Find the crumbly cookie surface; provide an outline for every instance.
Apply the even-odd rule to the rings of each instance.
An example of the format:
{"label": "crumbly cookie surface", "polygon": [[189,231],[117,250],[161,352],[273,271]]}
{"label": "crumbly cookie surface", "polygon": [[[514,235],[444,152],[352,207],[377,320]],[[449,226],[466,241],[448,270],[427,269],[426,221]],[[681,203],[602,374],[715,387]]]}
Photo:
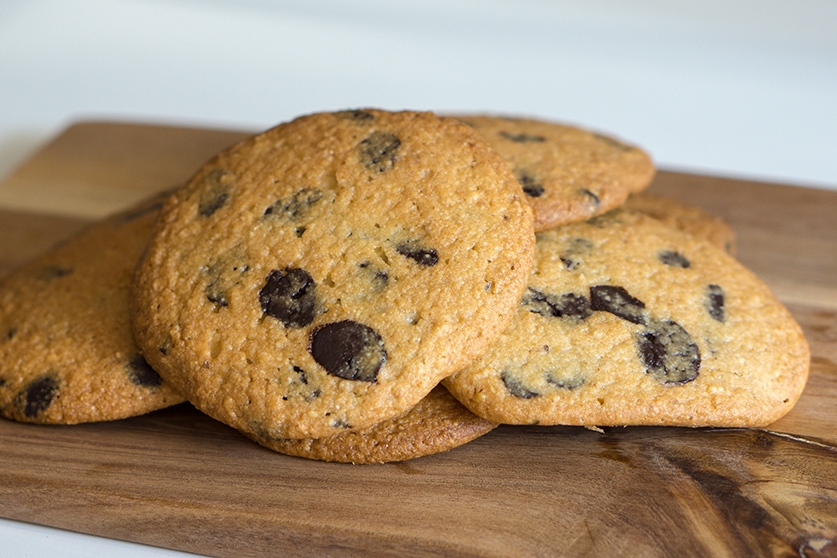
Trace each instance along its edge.
{"label": "crumbly cookie surface", "polygon": [[135,277],[134,331],[148,361],[199,409],[239,430],[273,438],[318,438],[367,427],[402,414],[419,402],[441,379],[473,361],[497,339],[514,314],[532,265],[534,242],[531,211],[508,165],[472,129],[453,119],[417,112],[390,113],[371,109],[307,115],[245,141],[210,160],[185,187],[169,200]]}
{"label": "crumbly cookie surface", "polygon": [[0,283],[0,414],[18,421],[49,424],[69,424],[118,419],[141,414],[182,402],[182,398],[151,369],[134,342],[129,321],[129,297],[132,271],[149,236],[163,199],[158,197],[126,212],[91,225],[79,234],[23,267]]}
{"label": "crumbly cookie surface", "polygon": [[570,223],[582,221],[604,213],[623,204],[630,193],[644,190],[650,183],[655,173],[655,168],[648,154],[636,147],[610,137],[575,127],[546,121],[485,115],[462,115],[457,117],[477,130],[501,156],[509,162],[534,212],[535,230],[539,231]]}
{"label": "crumbly cookie surface", "polygon": [[442,386],[437,386],[413,408],[403,415],[383,422],[364,430],[350,431],[326,438],[292,439],[269,438],[250,433],[244,433],[249,437],[263,446],[285,454],[317,460],[360,464],[381,463],[401,461],[447,451],[471,441],[493,430],[497,424],[474,415],[463,406]]}
{"label": "crumbly cookie surface", "polygon": [[734,426],[764,426],[791,410],[806,383],[810,351],[799,327],[785,308],[759,279],[716,246],[671,228],[641,213],[619,209],[586,222],[539,233],[534,270],[515,318],[499,341],[481,360],[443,381],[452,394],[475,413],[496,422],[516,424]]}
{"label": "crumbly cookie surface", "polygon": [[657,219],[669,226],[701,238],[706,239],[729,254],[734,256],[736,252],[736,236],[730,225],[720,218],[698,207],[688,205],[673,199],[642,193],[630,195],[625,204],[626,208],[639,211]]}

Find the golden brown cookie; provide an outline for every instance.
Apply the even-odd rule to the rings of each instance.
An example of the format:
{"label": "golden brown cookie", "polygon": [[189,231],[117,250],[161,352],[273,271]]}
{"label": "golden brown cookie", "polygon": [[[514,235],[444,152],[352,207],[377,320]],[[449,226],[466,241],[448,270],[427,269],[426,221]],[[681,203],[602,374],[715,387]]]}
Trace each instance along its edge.
{"label": "golden brown cookie", "polygon": [[649,156],[640,149],[607,136],[571,126],[538,120],[482,115],[462,115],[457,117],[477,130],[501,156],[509,162],[534,212],[535,230],[540,231],[569,223],[583,221],[622,205],[630,193],[642,191],[649,185],[655,173],[655,169]]}
{"label": "golden brown cookie", "polygon": [[252,433],[244,433],[249,437],[263,446],[285,454],[317,460],[361,464],[402,461],[447,451],[471,441],[493,430],[498,425],[474,415],[463,406],[442,386],[437,386],[414,407],[402,416],[382,422],[365,430],[351,431],[324,438],[292,439],[271,438]]}
{"label": "golden brown cookie", "polygon": [[620,209],[587,222],[538,233],[535,265],[516,317],[499,342],[481,359],[443,382],[453,395],[474,413],[496,422],[518,424],[730,426],[764,426],[790,411],[803,389],[808,375],[809,349],[798,324],[763,283],[729,255],[707,241],[679,232],[644,214]]}
{"label": "golden brown cookie", "polygon": [[531,211],[508,165],[471,129],[456,120],[418,112],[391,113],[372,109],[308,115],[260,134],[214,157],[165,206],[148,250],[135,277],[134,329],[147,360],[200,410],[239,430],[277,438],[317,438],[365,428],[400,415],[417,404],[441,379],[476,359],[497,339],[514,314],[532,264],[534,245]]}
{"label": "golden brown cookie", "polygon": [[141,414],[182,402],[182,398],[149,367],[133,340],[129,318],[129,296],[132,271],[148,238],[162,201],[161,196],[126,212],[91,225],[76,236],[23,267],[0,283],[0,414],[18,421],[49,424],[68,424],[118,419]]}
{"label": "golden brown cookie", "polygon": [[639,211],[657,219],[669,226],[709,241],[734,257],[736,250],[736,239],[734,231],[724,220],[711,214],[700,208],[688,205],[672,199],[651,195],[646,193],[632,194],[625,204],[626,208]]}

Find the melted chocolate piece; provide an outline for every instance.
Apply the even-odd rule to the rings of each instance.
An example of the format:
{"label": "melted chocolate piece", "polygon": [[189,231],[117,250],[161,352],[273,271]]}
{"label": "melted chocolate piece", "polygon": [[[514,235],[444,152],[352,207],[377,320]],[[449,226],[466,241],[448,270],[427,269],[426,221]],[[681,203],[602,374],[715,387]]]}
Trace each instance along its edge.
{"label": "melted chocolate piece", "polygon": [[147,362],[143,356],[138,354],[128,362],[127,366],[129,377],[132,383],[138,386],[152,388],[156,388],[162,384],[162,379],[159,375]]}
{"label": "melted chocolate piece", "polygon": [[439,258],[435,249],[423,247],[412,241],[398,244],[396,247],[397,252],[402,255],[415,261],[421,266],[430,267],[435,266],[438,262]]}
{"label": "melted chocolate piece", "polygon": [[500,136],[513,142],[520,143],[538,143],[545,142],[546,138],[542,136],[523,133],[516,134],[508,132],[502,131],[499,132]]}
{"label": "melted chocolate piece", "polygon": [[619,286],[601,285],[590,287],[590,294],[591,306],[593,310],[609,312],[623,319],[636,324],[644,324],[646,320],[645,313],[645,304],[641,301],[633,297],[623,288]]}
{"label": "melted chocolate piece", "polygon": [[573,238],[568,241],[566,250],[561,254],[560,259],[565,265],[565,268],[569,271],[575,270],[581,262],[583,256],[589,253],[593,247],[592,242],[584,238]]}
{"label": "melted chocolate piece", "polygon": [[540,396],[541,394],[535,391],[529,389],[523,386],[518,378],[515,377],[512,373],[505,371],[501,372],[501,380],[508,391],[512,396],[523,399],[531,399]]}
{"label": "melted chocolate piece", "polygon": [[41,269],[37,274],[38,279],[49,281],[65,277],[71,275],[75,271],[71,268],[63,267],[56,265],[50,265]]}
{"label": "melted chocolate piece", "polygon": [[198,207],[199,214],[204,217],[209,217],[226,204],[228,200],[232,181],[232,175],[226,171],[221,169],[212,169],[204,179],[205,186],[200,195]]}
{"label": "melted chocolate piece", "polygon": [[362,271],[363,275],[369,280],[372,286],[372,292],[378,293],[384,290],[388,284],[389,276],[387,272],[378,268],[368,260],[357,265]]}
{"label": "melted chocolate piece", "polygon": [[266,209],[264,213],[264,217],[271,217],[289,221],[295,221],[303,218],[311,207],[322,198],[323,194],[321,190],[314,188],[304,188],[288,198],[278,200]]}
{"label": "melted chocolate piece", "polygon": [[384,172],[392,168],[397,159],[397,151],[401,144],[400,138],[391,133],[376,131],[367,138],[360,142],[358,147],[359,151],[359,156],[361,164],[370,169],[379,172]]}
{"label": "melted chocolate piece", "polygon": [[360,110],[348,110],[337,113],[342,117],[354,121],[358,123],[365,123],[373,121],[376,118],[373,114],[366,111]]}
{"label": "melted chocolate piece", "polygon": [[58,378],[52,375],[45,375],[31,383],[18,395],[21,399],[24,415],[29,418],[35,418],[47,409],[58,394],[59,390],[59,382]]}
{"label": "melted chocolate piece", "polygon": [[545,379],[549,384],[562,389],[573,390],[579,388],[585,383],[585,379],[580,376],[565,378],[556,376],[550,372],[545,372]]}
{"label": "melted chocolate piece", "polygon": [[318,363],[330,374],[348,380],[371,382],[377,382],[377,375],[387,356],[383,340],[375,330],[363,324],[349,320],[320,325],[311,332],[309,343],[309,352]]}
{"label": "melted chocolate piece", "polygon": [[588,189],[584,188],[579,190],[580,193],[590,199],[590,200],[595,207],[598,207],[600,204],[600,198],[595,193]]}
{"label": "melted chocolate piece", "polygon": [[521,304],[531,312],[547,317],[570,318],[582,320],[592,315],[591,303],[585,296],[572,293],[565,293],[559,296],[549,293],[544,293],[529,287],[522,298]]}
{"label": "melted chocolate piece", "polygon": [[711,284],[707,288],[704,303],[705,308],[712,318],[723,323],[725,320],[725,295],[723,290],[719,285]]}
{"label": "melted chocolate piece", "polygon": [[259,300],[264,313],[282,322],[287,328],[301,328],[311,323],[317,314],[317,300],[315,290],[315,282],[308,272],[299,268],[287,268],[283,270],[272,270],[266,278],[266,284],[259,292]]}
{"label": "melted chocolate piece", "polygon": [[699,373],[701,361],[699,349],[688,332],[674,321],[651,319],[645,330],[638,333],[637,337],[639,354],[647,373],[651,374],[657,381],[667,385],[680,385],[696,379]]}
{"label": "melted chocolate piece", "polygon": [[544,188],[540,182],[532,175],[528,171],[521,169],[517,169],[514,173],[525,194],[530,197],[538,197],[544,194]]}
{"label": "melted chocolate piece", "polygon": [[670,250],[664,250],[658,253],[658,258],[662,263],[673,267],[686,268],[690,268],[690,261],[680,253]]}

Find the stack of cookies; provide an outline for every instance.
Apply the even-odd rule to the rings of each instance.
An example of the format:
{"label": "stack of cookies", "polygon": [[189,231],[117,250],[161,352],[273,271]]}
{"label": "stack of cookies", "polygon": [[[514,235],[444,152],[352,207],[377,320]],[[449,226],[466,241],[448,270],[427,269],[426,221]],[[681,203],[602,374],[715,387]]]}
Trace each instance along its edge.
{"label": "stack of cookies", "polygon": [[734,235],[723,222],[697,209],[641,194],[655,174],[650,158],[638,148],[578,128],[539,121],[480,116],[439,117],[430,113],[367,110],[306,115],[242,142],[209,160],[182,189],[91,227],[85,233],[6,279],[0,288],[0,408],[6,418],[41,423],[72,423],[132,416],[186,400],[205,413],[278,452],[316,459],[361,463],[397,461],[447,450],[481,436],[500,424],[755,426],[767,425],[791,409],[805,386],[809,349],[798,325],[762,282],[733,258]]}

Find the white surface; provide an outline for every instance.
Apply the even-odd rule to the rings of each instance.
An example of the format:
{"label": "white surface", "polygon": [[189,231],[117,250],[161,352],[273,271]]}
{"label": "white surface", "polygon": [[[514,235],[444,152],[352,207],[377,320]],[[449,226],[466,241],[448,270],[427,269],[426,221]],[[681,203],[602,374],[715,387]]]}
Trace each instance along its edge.
{"label": "white surface", "polygon": [[476,110],[536,115],[585,125],[616,134],[647,148],[660,165],[712,173],[837,187],[837,4],[832,0],[714,0],[703,1],[537,0],[424,0],[420,1],[252,0],[0,0],[0,163],[6,171],[20,157],[2,153],[4,146],[20,149],[21,138],[45,138],[73,120],[95,117],[262,129],[305,112],[361,106],[459,111]]}
{"label": "white surface", "polygon": [[[832,0],[639,0],[422,0],[418,1],[256,0],[0,0],[0,176],[45,139],[76,119],[97,118],[260,129],[307,112],[364,106],[525,114],[585,125],[615,134],[645,147],[662,167],[837,188],[837,3]],[[0,556],[110,555],[114,542],[0,520]],[[129,556],[159,555],[156,549],[125,544],[137,551]]]}

